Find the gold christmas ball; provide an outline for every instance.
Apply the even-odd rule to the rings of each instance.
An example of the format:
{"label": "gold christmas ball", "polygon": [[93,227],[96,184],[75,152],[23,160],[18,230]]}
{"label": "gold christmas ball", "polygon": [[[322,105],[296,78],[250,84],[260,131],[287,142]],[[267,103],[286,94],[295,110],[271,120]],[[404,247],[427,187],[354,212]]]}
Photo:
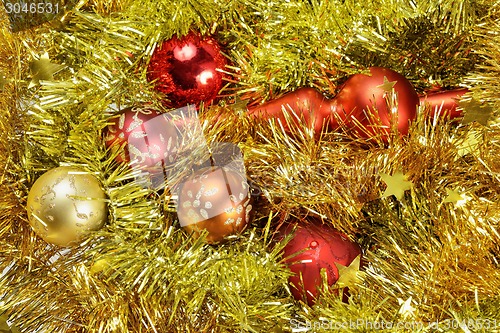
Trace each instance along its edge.
{"label": "gold christmas ball", "polygon": [[252,218],[252,200],[250,188],[246,178],[238,172],[224,167],[210,167],[196,172],[185,181],[180,187],[177,205],[177,214],[181,225],[187,232],[192,233],[196,238],[205,229],[208,233],[206,239],[208,243],[214,243],[222,241],[226,236],[233,235],[243,231]]}
{"label": "gold christmas ball", "polygon": [[105,193],[96,177],[78,168],[72,167],[57,167],[47,172],[35,181],[29,193],[27,203],[27,209],[29,222],[36,234],[49,243],[62,246],[73,245],[85,238],[88,232],[100,229],[107,222],[108,213]]}

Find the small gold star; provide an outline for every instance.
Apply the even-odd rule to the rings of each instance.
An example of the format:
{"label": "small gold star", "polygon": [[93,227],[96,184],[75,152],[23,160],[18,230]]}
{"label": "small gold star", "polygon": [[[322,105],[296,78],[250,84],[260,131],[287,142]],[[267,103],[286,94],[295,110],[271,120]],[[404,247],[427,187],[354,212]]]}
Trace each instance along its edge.
{"label": "small gold star", "polygon": [[2,315],[1,317],[0,315],[0,333],[19,333],[19,331],[16,327],[12,326],[12,329],[7,322],[7,318],[8,319],[6,315]]}
{"label": "small gold star", "polygon": [[7,323],[7,317],[6,315],[2,315],[1,317],[0,315],[0,333],[6,332],[10,332],[10,328],[8,324]]}
{"label": "small gold star", "polygon": [[380,85],[377,86],[377,88],[379,88],[383,90],[388,93],[392,92],[392,91],[394,87],[397,82],[398,81],[389,81],[385,75],[384,78],[384,83]]}
{"label": "small gold star", "polygon": [[446,188],[447,196],[443,202],[449,202],[454,203],[455,207],[462,207],[472,198],[468,196],[464,193],[458,193],[460,192],[454,190],[447,189]]}
{"label": "small gold star", "polygon": [[466,135],[465,140],[456,140],[455,143],[458,149],[458,155],[462,157],[468,154],[477,155],[479,151],[479,147],[483,140],[482,133],[475,130],[470,130]]}
{"label": "small gold star", "polygon": [[384,173],[380,173],[380,176],[387,185],[387,187],[382,196],[383,197],[387,197],[393,195],[400,200],[403,196],[405,191],[411,189],[413,185],[412,182],[408,181],[405,176],[401,171],[397,171],[393,176]]}
{"label": "small gold star", "polygon": [[412,303],[412,298],[411,296],[405,301],[400,298],[397,299],[400,306],[401,306],[398,312],[398,313],[402,315],[403,318],[407,318],[412,316],[416,309],[411,305]]}
{"label": "small gold star", "polygon": [[230,105],[232,109],[236,111],[236,113],[240,115],[246,113],[247,108],[248,100],[242,100],[240,96],[236,96],[234,103]]}
{"label": "small gold star", "polygon": [[41,81],[49,81],[53,80],[53,75],[65,67],[62,65],[51,63],[47,51],[37,60],[35,60],[30,63],[29,66],[33,76],[32,80],[29,85],[29,88],[33,87]]}
{"label": "small gold star", "polygon": [[361,259],[361,255],[358,255],[351,263],[349,266],[343,266],[342,264],[336,263],[335,264],[338,270],[339,278],[335,284],[334,287],[339,289],[350,286],[354,285],[362,279],[362,272],[360,271]]}
{"label": "small gold star", "polygon": [[462,124],[468,124],[474,122],[476,122],[485,126],[487,125],[493,113],[493,109],[490,105],[482,103],[474,99],[469,100],[461,101],[459,103],[459,107],[464,110],[464,116],[462,120]]}

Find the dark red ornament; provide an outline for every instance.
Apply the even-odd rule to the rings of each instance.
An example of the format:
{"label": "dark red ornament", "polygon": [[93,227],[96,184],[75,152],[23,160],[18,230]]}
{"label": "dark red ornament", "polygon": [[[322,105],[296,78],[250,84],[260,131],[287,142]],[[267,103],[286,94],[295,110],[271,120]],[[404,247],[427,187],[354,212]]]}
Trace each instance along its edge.
{"label": "dark red ornament", "polygon": [[[413,86],[404,76],[390,69],[378,67],[370,67],[371,75],[357,74],[350,77],[341,88],[339,92],[334,99],[329,100],[316,90],[312,88],[301,88],[280,98],[249,109],[250,114],[256,117],[279,118],[284,123],[283,107],[290,108],[300,117],[302,116],[309,126],[314,128],[316,135],[320,134],[324,122],[328,131],[338,130],[342,124],[355,131],[360,138],[367,138],[378,135],[386,142],[391,129],[391,118],[397,117],[397,127],[400,134],[407,135],[410,124],[416,117],[419,98]],[[388,99],[393,88],[397,97],[397,109],[389,109],[390,104]]]}
{"label": "dark red ornament", "polygon": [[147,80],[155,83],[155,89],[166,94],[169,101],[165,101],[166,107],[176,108],[190,104],[209,103],[213,101],[222,87],[224,74],[220,71],[225,70],[226,58],[222,55],[219,43],[213,37],[203,37],[193,32],[181,38],[176,37],[164,42],[158,47],[154,51],[148,67]]}
{"label": "dark red ornament", "polygon": [[430,116],[434,118],[438,116],[443,117],[447,117],[451,120],[462,117],[464,111],[458,108],[460,99],[463,95],[469,91],[467,88],[460,88],[452,90],[435,92],[430,93],[420,96],[420,105],[428,105],[430,108]]}
{"label": "dark red ornament", "polygon": [[[314,221],[288,225],[282,235],[290,234],[295,224],[297,227],[294,236],[285,247],[283,255],[285,258],[293,256],[287,260],[290,270],[296,274],[289,278],[292,294],[298,300],[302,300],[306,298],[309,305],[313,305],[318,294],[318,289],[321,284],[321,269],[325,269],[327,274],[327,281],[329,286],[334,285],[339,278],[339,273],[335,263],[345,266],[349,266],[359,254],[361,256],[361,249],[359,245],[351,241],[343,234],[329,225],[323,224],[317,220],[312,220]],[[292,255],[303,250],[303,252],[295,256]]]}
{"label": "dark red ornament", "polygon": [[178,132],[175,126],[166,115],[154,109],[140,106],[126,108],[121,111],[117,117],[112,118],[105,131],[105,145],[113,151],[118,151],[119,153],[116,158],[116,162],[125,163],[133,161],[135,165],[148,168],[157,166],[161,167],[173,162],[175,152],[177,145]]}

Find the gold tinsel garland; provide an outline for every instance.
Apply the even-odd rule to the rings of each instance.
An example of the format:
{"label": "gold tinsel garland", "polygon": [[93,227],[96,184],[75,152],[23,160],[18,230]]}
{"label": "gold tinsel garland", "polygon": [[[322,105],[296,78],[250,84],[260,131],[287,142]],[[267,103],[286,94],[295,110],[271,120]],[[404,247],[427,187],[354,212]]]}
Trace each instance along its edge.
{"label": "gold tinsel garland", "polygon": [[[81,1],[61,19],[11,34],[6,14],[0,10],[0,165],[2,170],[0,208],[0,330],[30,332],[298,332],[305,328],[316,332],[336,330],[369,331],[384,325],[389,332],[469,330],[500,331],[500,272],[499,265],[500,181],[499,46],[498,2],[445,0],[436,2],[384,0],[370,2],[303,0],[280,2],[236,0],[228,1],[98,1]],[[249,176],[261,193],[254,223],[243,235],[219,247],[186,237],[176,224],[175,215],[167,208],[165,197],[134,184],[134,172],[116,164],[100,135],[110,116],[121,106],[149,100],[160,107],[160,97],[147,82],[144,69],[156,44],[176,34],[185,35],[190,29],[217,36],[232,64],[227,68],[233,79],[223,92],[228,98],[201,113],[207,141],[230,141],[242,147]],[[295,136],[285,134],[278,123],[252,120],[245,116],[245,102],[258,103],[305,85],[314,86],[331,97],[347,76],[377,64],[400,71],[421,91],[429,88],[467,86],[471,90],[462,104],[466,115],[462,124],[420,118],[414,123],[406,140],[392,139],[387,147],[334,133],[326,134],[318,142],[305,127],[297,126]],[[279,253],[283,245],[272,242],[272,234],[285,218],[319,215],[363,245],[367,267],[360,273],[348,305],[334,294],[324,294],[313,308],[293,300],[287,289],[288,271]],[[77,165],[95,174],[104,185],[109,198],[110,222],[79,246],[63,250],[46,244],[30,230],[26,215],[26,198],[33,181],[42,173],[60,164]],[[403,175],[410,185],[401,197],[382,195],[395,175]],[[49,76],[37,76],[33,68],[42,63],[51,69]],[[229,120],[209,126],[210,120],[222,114]],[[391,323],[402,323],[407,326],[386,327]]]}

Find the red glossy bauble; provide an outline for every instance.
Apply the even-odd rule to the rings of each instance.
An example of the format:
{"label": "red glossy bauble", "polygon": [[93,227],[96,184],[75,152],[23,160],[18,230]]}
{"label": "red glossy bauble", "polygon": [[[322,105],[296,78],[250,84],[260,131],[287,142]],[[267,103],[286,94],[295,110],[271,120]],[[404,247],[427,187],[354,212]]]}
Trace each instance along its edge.
{"label": "red glossy bauble", "polygon": [[176,37],[164,42],[154,50],[152,57],[148,66],[147,79],[155,84],[155,89],[166,94],[168,101],[164,101],[167,107],[176,108],[190,104],[209,103],[213,101],[222,87],[224,74],[220,71],[225,69],[226,59],[221,52],[220,44],[213,37],[205,37],[193,32],[181,38]]}
{"label": "red glossy bauble", "polygon": [[117,116],[112,118],[105,131],[105,142],[107,147],[114,151],[118,151],[119,153],[116,158],[117,162],[123,163],[127,163],[132,161],[134,165],[149,168],[172,163],[174,158],[177,145],[178,134],[175,125],[163,114],[156,110],[148,107],[137,106],[127,108],[121,111]]}
{"label": "red glossy bauble", "polygon": [[467,88],[459,88],[446,91],[433,92],[420,96],[420,104],[425,105],[430,107],[430,116],[434,118],[438,116],[443,117],[447,117],[452,120],[463,116],[463,111],[459,107],[459,102],[462,96],[469,91]]}
{"label": "red glossy bauble", "polygon": [[[282,107],[291,108],[299,117],[303,116],[308,125],[314,128],[316,135],[320,134],[323,125],[330,131],[334,131],[343,125],[356,132],[359,137],[366,138],[377,136],[386,141],[391,130],[391,119],[397,116],[397,126],[399,133],[403,135],[407,134],[410,124],[416,117],[419,98],[413,86],[404,76],[390,69],[373,66],[370,70],[371,75],[357,74],[350,77],[341,88],[339,92],[334,99],[329,100],[317,91],[311,88],[301,88],[287,95],[254,108],[249,109],[250,114],[257,117],[275,117],[284,120]],[[390,109],[391,104],[388,100],[393,88],[396,98],[397,108]]]}
{"label": "red glossy bauble", "polygon": [[[339,273],[335,263],[345,266],[349,266],[356,257],[361,254],[361,249],[359,245],[351,241],[343,234],[329,225],[323,224],[317,220],[313,220],[309,222],[302,222],[288,225],[283,232],[283,236],[293,231],[293,226],[297,226],[294,236],[285,247],[283,255],[286,258],[298,252],[303,251],[303,252],[286,260],[290,268],[295,274],[288,279],[291,286],[291,291],[294,297],[299,300],[307,299],[308,305],[313,305],[318,294],[318,289],[321,284],[321,269],[325,269],[327,274],[327,281],[330,286],[334,285],[339,278]],[[301,281],[303,281],[303,289]]]}
{"label": "red glossy bauble", "polygon": [[[374,135],[382,135],[383,139],[390,132],[391,120],[397,111],[397,127],[400,134],[407,135],[410,124],[416,117],[419,98],[413,86],[404,76],[390,69],[378,67],[372,67],[370,70],[371,75],[359,74],[354,75],[347,80],[339,92],[335,97],[332,103],[343,121],[351,127],[356,128],[361,137],[368,137]],[[395,82],[393,88],[397,97],[397,109],[393,110],[389,109],[390,104],[386,98],[391,90],[386,88],[390,86],[382,86],[387,82]],[[380,124],[371,124],[368,114],[374,111],[374,107],[378,112],[378,117],[380,120]],[[354,118],[361,123],[362,127],[356,125]],[[364,132],[365,127],[367,132]]]}

